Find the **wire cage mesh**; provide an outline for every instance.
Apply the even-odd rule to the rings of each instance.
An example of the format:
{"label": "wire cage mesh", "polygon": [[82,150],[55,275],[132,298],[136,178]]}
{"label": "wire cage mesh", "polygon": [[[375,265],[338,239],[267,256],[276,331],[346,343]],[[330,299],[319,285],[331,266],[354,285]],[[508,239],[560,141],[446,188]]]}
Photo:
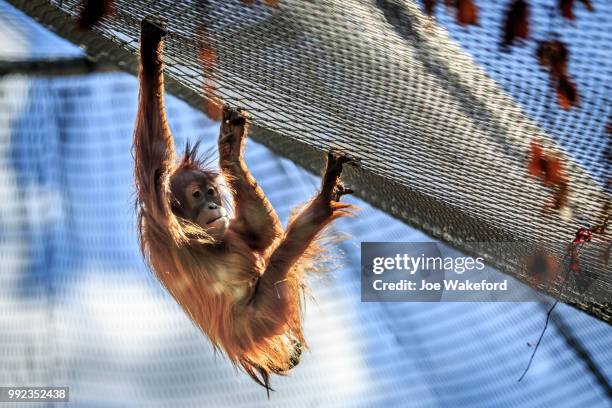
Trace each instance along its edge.
{"label": "wire cage mesh", "polygon": [[[319,288],[320,307],[311,311],[308,330],[313,352],[290,379],[278,379],[272,399],[213,355],[196,330],[145,272],[139,256],[132,226],[130,141],[136,98],[136,79],[121,73],[73,75],[119,67],[134,73],[140,18],[152,13],[167,16],[171,26],[166,50],[170,90],[201,111],[207,78],[197,57],[205,41],[219,53],[213,83],[225,101],[250,108],[255,122],[254,137],[270,147],[249,146],[252,169],[284,220],[297,199],[315,190],[317,181],[271,153],[277,152],[316,172],[320,169],[322,150],[338,149],[362,159],[347,175],[362,199],[460,249],[479,253],[478,241],[531,240],[571,241],[579,223],[598,223],[600,207],[609,199],[609,138],[603,132],[609,113],[610,62],[604,51],[610,43],[610,5],[595,3],[598,13],[579,12],[580,26],[563,26],[574,54],[570,68],[581,90],[581,107],[566,113],[557,108],[545,76],[534,63],[532,44],[501,54],[497,40],[502,4],[482,3],[481,26],[464,30],[438,9],[436,26],[411,2],[281,2],[277,10],[258,3],[246,8],[240,2],[117,1],[115,14],[90,34],[73,29],[80,1],[36,1],[11,2],[60,34],[84,46],[96,61],[87,61],[79,51],[54,41],[35,44],[28,53],[10,52],[0,56],[1,145],[0,202],[2,280],[1,313],[2,384],[69,383],[77,406],[281,406],[472,405],[529,405],[606,406],[610,399],[609,327],[561,304],[532,374],[534,381],[515,383],[529,350],[523,341],[541,328],[544,312],[539,304],[385,304],[354,307],[358,287],[356,247],[344,246],[350,267],[337,272],[339,284]],[[570,218],[543,215],[541,209],[550,192],[527,177],[528,144],[536,137],[564,157],[575,193]],[[361,241],[429,239],[364,204],[363,221],[341,226]],[[167,106],[178,145],[188,138],[215,134],[214,124],[171,97]],[[555,294],[609,322],[609,273],[596,270],[598,300],[570,291]],[[495,254],[489,262],[516,276],[509,254]],[[549,24],[546,2],[535,2],[534,19]],[[10,38],[15,43],[32,34],[3,14],[3,21],[23,35]]]}
{"label": "wire cage mesh", "polygon": [[[198,108],[220,101],[249,109],[255,124],[254,137],[275,151],[313,170],[319,170],[322,151],[337,150],[359,159],[358,166],[346,175],[357,195],[385,211],[443,241],[474,254],[485,252],[479,241],[557,242],[554,252],[563,253],[562,246],[571,241],[579,226],[600,224],[610,203],[610,134],[605,131],[610,112],[609,96],[612,67],[606,51],[610,43],[611,10],[608,3],[597,4],[593,14],[578,8],[576,23],[568,24],[552,10],[548,1],[532,1],[533,38],[541,40],[561,36],[571,51],[570,70],[580,89],[580,107],[565,111],[558,106],[546,74],[535,59],[536,40],[507,52],[499,48],[505,4],[497,2],[483,3],[479,26],[460,29],[442,9],[437,11],[437,21],[426,17],[417,3],[401,1],[285,1],[272,8],[265,1],[247,5],[239,1],[116,1],[114,13],[91,32],[75,30],[74,22],[82,6],[79,1],[17,1],[11,2],[61,35],[85,46],[89,55],[98,61],[114,63],[135,73],[140,20],[149,14],[167,18],[169,28],[165,56],[170,90]],[[534,180],[526,170],[533,141],[562,159],[568,176],[566,212],[544,210],[554,195],[548,187]],[[564,284],[547,288],[548,292],[609,322],[612,282],[604,264],[590,268],[591,291],[588,295]],[[514,276],[527,279],[516,263],[517,253],[484,253],[487,261]]]}

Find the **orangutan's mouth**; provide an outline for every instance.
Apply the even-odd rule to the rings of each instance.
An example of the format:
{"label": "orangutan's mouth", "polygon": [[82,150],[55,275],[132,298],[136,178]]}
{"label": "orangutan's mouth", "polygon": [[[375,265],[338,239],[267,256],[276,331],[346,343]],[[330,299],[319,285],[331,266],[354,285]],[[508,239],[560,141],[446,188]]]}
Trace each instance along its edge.
{"label": "orangutan's mouth", "polygon": [[222,215],[218,217],[208,222],[207,221],[207,225],[209,225],[219,220],[227,218],[225,215]]}

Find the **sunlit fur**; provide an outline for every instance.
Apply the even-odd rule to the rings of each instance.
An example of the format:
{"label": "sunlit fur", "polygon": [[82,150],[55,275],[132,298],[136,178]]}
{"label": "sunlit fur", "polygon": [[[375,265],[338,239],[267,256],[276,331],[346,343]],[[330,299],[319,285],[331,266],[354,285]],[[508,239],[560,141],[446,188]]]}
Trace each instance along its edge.
{"label": "sunlit fur", "polygon": [[221,175],[233,198],[232,219],[222,239],[213,239],[201,225],[175,215],[179,203],[173,202],[172,179],[183,170],[200,169],[213,180],[219,175],[198,158],[197,145],[188,148],[177,162],[172,138],[165,115],[163,92],[162,38],[164,34],[163,23],[144,20],[142,28],[139,107],[134,136],[135,178],[137,197],[138,227],[141,249],[154,274],[194,322],[210,339],[215,348],[225,353],[232,363],[240,365],[255,381],[269,389],[270,374],[286,374],[299,360],[301,349],[307,346],[303,335],[301,303],[305,291],[304,276],[307,272],[325,271],[325,264],[320,258],[320,233],[334,219],[351,214],[352,205],[335,201],[345,192],[338,183],[343,161],[330,154],[321,192],[293,216],[284,231],[274,210],[248,170],[242,157],[248,124],[245,113],[225,108],[219,147]]}

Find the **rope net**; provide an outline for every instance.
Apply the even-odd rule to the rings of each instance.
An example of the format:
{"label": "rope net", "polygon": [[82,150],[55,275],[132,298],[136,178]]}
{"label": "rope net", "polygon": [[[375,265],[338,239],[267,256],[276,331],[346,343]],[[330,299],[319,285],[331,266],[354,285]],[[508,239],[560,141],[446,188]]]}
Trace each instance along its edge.
{"label": "rope net", "polygon": [[[107,71],[114,57],[125,69],[134,70],[132,56],[98,35],[63,34],[93,50],[97,44],[102,59],[84,64],[82,51],[55,36],[0,0],[0,36],[8,40],[0,44],[0,351],[0,383],[6,386],[51,385],[70,386],[70,407],[135,407],[139,406],[220,407],[267,406],[273,407],[472,406],[528,406],[609,407],[612,352],[609,325],[562,303],[557,306],[528,375],[518,383],[553,300],[523,286],[535,302],[439,303],[392,302],[360,303],[360,242],[381,241],[427,242],[429,237],[356,198],[346,198],[362,208],[358,218],[338,221],[338,230],[352,237],[339,244],[344,258],[329,279],[312,282],[316,302],[307,301],[305,325],[310,348],[289,377],[274,377],[270,400],[264,390],[222,358],[144,266],[137,244],[134,221],[131,141],[139,87],[135,76],[119,72],[82,74],[91,71]],[[490,230],[446,201],[430,199],[428,194],[404,187],[412,178],[399,183],[360,168],[352,170],[350,183],[360,187],[363,197],[465,249],[470,234],[490,232],[490,239],[506,239],[501,230]],[[285,224],[293,208],[313,196],[320,180],[250,139],[245,154],[250,168]],[[195,105],[196,109],[167,94],[169,121],[178,147],[202,137],[204,149],[215,147],[219,126],[201,113],[202,104],[197,92],[175,80],[169,88]],[[307,140],[292,139],[260,127],[254,136],[308,168],[320,171],[316,132]],[[418,157],[406,156],[390,166],[397,174],[409,167],[422,178]],[[39,16],[67,31],[72,24],[65,16],[43,8]],[[575,151],[571,155],[598,184],[597,169]],[[370,154],[382,154],[386,146],[381,142]],[[601,140],[589,131],[593,146],[602,146]],[[565,140],[574,149],[580,139]],[[417,149],[405,143],[393,149]],[[590,310],[605,320],[602,309]],[[508,208],[499,203],[500,218]],[[391,142],[402,136],[390,131]],[[584,297],[581,306],[593,308]],[[573,231],[562,238],[572,240]],[[444,177],[432,181],[441,185]]]}
{"label": "rope net", "polygon": [[[88,54],[98,61],[117,63],[123,69],[135,73],[140,21],[149,14],[167,18],[170,27],[165,50],[169,90],[194,106],[211,110],[211,102],[221,101],[249,109],[255,125],[253,137],[277,152],[316,172],[320,169],[321,152],[333,149],[358,158],[358,167],[347,172],[347,180],[358,196],[398,218],[464,251],[480,254],[501,270],[525,280],[514,253],[487,253],[478,242],[505,241],[545,244],[560,254],[581,225],[592,226],[602,223],[610,198],[610,136],[605,129],[610,111],[609,99],[612,64],[606,53],[611,43],[612,5],[607,2],[596,3],[594,13],[577,7],[575,23],[566,23],[544,0],[531,1],[532,38],[543,40],[555,35],[567,43],[571,53],[569,70],[579,89],[580,105],[565,112],[557,103],[547,72],[539,67],[535,58],[536,40],[504,52],[499,47],[506,3],[480,1],[480,25],[461,29],[440,5],[434,21],[423,14],[419,5],[409,1],[281,1],[276,8],[257,1],[248,6],[239,1],[115,1],[115,12],[91,32],[76,31],[74,22],[81,8],[80,1],[11,0],[17,7],[66,38],[85,46]],[[545,289],[560,299],[609,321],[612,278],[601,262],[587,271],[592,282],[586,294],[564,284]],[[534,141],[560,160],[567,176],[562,193],[529,175],[528,164]]]}

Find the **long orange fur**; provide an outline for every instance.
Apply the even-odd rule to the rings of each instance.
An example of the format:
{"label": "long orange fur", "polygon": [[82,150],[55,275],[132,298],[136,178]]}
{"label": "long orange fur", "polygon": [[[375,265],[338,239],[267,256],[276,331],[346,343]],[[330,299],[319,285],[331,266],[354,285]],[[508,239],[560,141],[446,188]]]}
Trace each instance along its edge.
{"label": "long orange fur", "polygon": [[348,192],[338,182],[344,160],[330,154],[320,192],[293,217],[284,231],[274,210],[250,173],[243,159],[244,143],[248,127],[247,113],[224,108],[219,148],[221,174],[234,198],[234,216],[222,240],[215,240],[200,226],[176,216],[172,211],[170,181],[179,172],[194,168],[206,171],[189,151],[177,163],[173,140],[165,115],[162,51],[165,26],[163,22],[145,19],[142,25],[139,105],[134,137],[135,179],[137,194],[138,228],[142,253],[155,275],[193,321],[210,339],[215,348],[224,352],[231,362],[242,367],[250,377],[270,391],[270,374],[286,374],[299,360],[301,348],[306,346],[302,328],[301,303],[305,288],[304,273],[324,269],[318,262],[320,233],[332,220],[352,214],[353,206],[336,201],[343,194]]}

